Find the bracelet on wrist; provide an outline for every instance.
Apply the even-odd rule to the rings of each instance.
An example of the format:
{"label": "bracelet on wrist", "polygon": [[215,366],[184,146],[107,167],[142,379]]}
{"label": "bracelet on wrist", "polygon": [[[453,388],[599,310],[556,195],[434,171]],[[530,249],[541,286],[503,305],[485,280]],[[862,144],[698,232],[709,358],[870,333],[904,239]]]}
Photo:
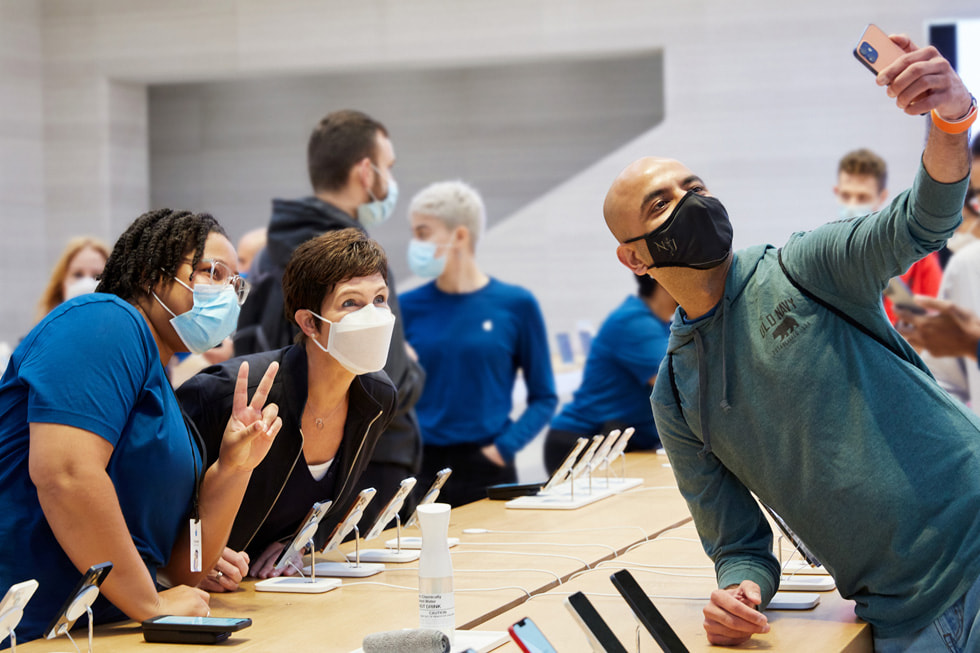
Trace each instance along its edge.
{"label": "bracelet on wrist", "polygon": [[935,109],[931,110],[931,115],[933,123],[938,129],[946,133],[953,134],[959,134],[967,131],[977,118],[978,110],[977,102],[976,98],[971,96],[971,104],[970,108],[966,114],[957,120],[947,120],[938,115]]}

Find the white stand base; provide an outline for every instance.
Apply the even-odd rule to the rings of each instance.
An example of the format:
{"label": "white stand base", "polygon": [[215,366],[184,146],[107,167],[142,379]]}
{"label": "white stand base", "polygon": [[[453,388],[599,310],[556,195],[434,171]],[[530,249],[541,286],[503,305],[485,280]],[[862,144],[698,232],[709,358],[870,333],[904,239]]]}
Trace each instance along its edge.
{"label": "white stand base", "polygon": [[[471,649],[481,653],[488,653],[511,640],[506,631],[477,631],[455,630],[451,653],[463,653]],[[363,649],[359,648],[351,653],[363,653]]]}
{"label": "white stand base", "polygon": [[[382,564],[363,563],[356,565],[345,562],[318,562],[316,565],[316,572],[317,576],[322,576],[338,578],[361,578],[375,575],[383,571],[386,567]],[[304,567],[303,574],[312,573],[312,571],[309,567]]]}
{"label": "white stand base", "polygon": [[314,580],[310,578],[283,576],[260,581],[254,585],[256,591],[295,593],[323,593],[341,586],[342,581],[335,578],[318,578]]}
{"label": "white stand base", "polygon": [[[592,479],[592,489],[610,489],[617,493],[640,486],[643,482],[643,478],[627,478],[611,477],[607,478],[600,475],[595,475]],[[581,487],[588,491],[588,479],[580,479],[576,483],[576,494]]]}
{"label": "white stand base", "polygon": [[810,592],[829,591],[834,590],[836,586],[833,578],[829,576],[813,575],[800,575],[796,576],[781,576],[779,586],[779,591],[805,591]]}
{"label": "white stand base", "polygon": [[820,601],[820,595],[815,593],[787,592],[777,592],[765,610],[805,610],[814,608]]}
{"label": "white stand base", "polygon": [[[366,562],[371,563],[405,563],[414,561],[420,559],[420,549],[405,550],[404,544],[402,550],[398,551],[394,549],[369,549],[360,551],[359,559],[362,563]],[[352,561],[356,559],[356,553],[348,553],[347,558]]]}
{"label": "white stand base", "polygon": [[505,503],[505,507],[513,509],[545,509],[574,510],[593,503],[635,487],[642,485],[644,479],[636,478],[608,478],[593,477],[590,490],[588,479],[578,479],[574,486],[574,494],[568,483],[560,485],[546,492],[531,496],[524,496],[518,497]]}
{"label": "white stand base", "polygon": [[[403,537],[401,539],[401,549],[411,549],[420,550],[422,538],[413,536],[411,537]],[[385,542],[386,547],[390,549],[396,549],[398,545],[397,539],[390,539]],[[450,548],[459,544],[459,538],[453,537],[448,537],[448,545]]]}

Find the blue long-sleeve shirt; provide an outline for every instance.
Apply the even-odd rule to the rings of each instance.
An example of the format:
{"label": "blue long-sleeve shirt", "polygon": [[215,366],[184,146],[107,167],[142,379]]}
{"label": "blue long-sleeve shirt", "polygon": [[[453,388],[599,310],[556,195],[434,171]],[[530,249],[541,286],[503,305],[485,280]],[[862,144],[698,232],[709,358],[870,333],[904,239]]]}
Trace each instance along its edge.
{"label": "blue long-sleeve shirt", "polygon": [[[959,598],[980,574],[980,420],[937,386],[923,363],[891,327],[879,303],[887,281],[929,251],[938,249],[959,223],[966,181],[941,185],[921,169],[911,190],[898,195],[888,207],[871,216],[827,224],[809,233],[794,235],[781,251],[763,245],[738,252],[727,277],[724,297],[712,315],[687,324],[676,314],[670,341],[651,399],[660,435],[722,587],[748,579],[759,583],[766,603],[778,585],[778,566],[771,553],[772,536],[752,493],[776,510],[832,573],[843,596],[855,600],[857,615],[871,623],[879,637],[901,636],[926,626]],[[803,288],[852,318],[864,331],[798,290],[782,270],[779,260]]]}
{"label": "blue long-sleeve shirt", "polygon": [[[400,296],[406,338],[416,351],[427,375],[424,389],[416,409],[424,444],[442,446],[464,443],[495,444],[503,457],[509,460],[546,425],[554,413],[557,400],[544,321],[537,301],[528,290],[490,278],[486,286],[471,293],[449,294],[438,289],[434,281]],[[527,407],[515,422],[510,419],[514,384],[518,369],[522,372],[527,389]]]}

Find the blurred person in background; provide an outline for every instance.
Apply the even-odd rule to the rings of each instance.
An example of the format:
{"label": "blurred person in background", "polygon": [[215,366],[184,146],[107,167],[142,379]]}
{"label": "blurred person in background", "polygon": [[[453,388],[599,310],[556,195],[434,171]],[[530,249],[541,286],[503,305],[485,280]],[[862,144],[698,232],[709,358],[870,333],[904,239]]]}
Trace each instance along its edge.
{"label": "blurred person in background", "polygon": [[[440,500],[455,506],[486,497],[486,486],[517,481],[513,457],[545,427],[558,405],[544,321],[537,301],[529,290],[494,279],[481,272],[474,253],[486,221],[484,203],[475,189],[459,180],[432,184],[418,192],[408,207],[412,233],[408,254],[409,265],[416,275],[434,280],[401,296],[406,337],[427,373],[426,385],[416,408],[422,430],[423,450],[419,487],[427,487],[441,468],[452,467],[454,474],[440,494]],[[527,391],[526,408],[514,422],[510,418],[513,391],[518,371],[522,372]]]}
{"label": "blurred person in background", "polygon": [[94,292],[110,253],[107,245],[100,240],[85,235],[70,240],[52,270],[51,276],[38,304],[36,318],[38,322],[54,308],[66,300],[82,294]]}
{"label": "blurred person in background", "polygon": [[252,263],[265,247],[267,242],[267,230],[264,226],[246,232],[239,240],[237,246],[237,250],[239,258],[239,274],[246,279],[251,272]]}
{"label": "blurred person in background", "polygon": [[661,447],[650,405],[650,395],[667,347],[670,321],[678,304],[650,275],[634,275],[638,285],[637,294],[629,296],[606,318],[593,341],[586,360],[581,384],[570,403],[566,404],[552,421],[544,445],[544,463],[549,474],[554,472],[579,438],[608,433],[615,429],[636,428],[628,444],[628,450],[651,450]]}
{"label": "blurred person in background", "polygon": [[[883,207],[888,196],[887,185],[887,166],[882,158],[868,149],[859,149],[847,153],[839,162],[837,183],[833,190],[838,199],[840,210],[839,215],[840,220],[850,220],[877,211]],[[914,294],[936,297],[942,278],[942,270],[937,252],[931,252],[914,263],[900,277]],[[884,309],[893,326],[897,321],[891,300],[883,296]]]}
{"label": "blurred person in background", "polygon": [[[235,356],[279,349],[293,343],[300,329],[284,315],[282,279],[283,272],[294,250],[303,243],[326,232],[354,227],[365,232],[391,218],[398,198],[398,186],[392,171],[396,159],[394,147],[385,126],[362,112],[354,110],[339,110],[324,116],[312,130],[307,146],[307,170],[313,195],[292,199],[273,198],[266,247],[251,264],[250,281],[254,286],[248,302],[243,307],[234,341]],[[385,371],[398,389],[398,405],[392,420],[379,440],[363,480],[364,485],[376,488],[377,494],[364,512],[362,520],[369,524],[397,490],[402,480],[418,472],[421,455],[421,439],[414,407],[423,387],[425,374],[406,346],[394,276],[389,269],[387,276],[388,293],[387,302],[395,320]],[[414,509],[414,501],[409,499],[400,512],[405,519]]]}

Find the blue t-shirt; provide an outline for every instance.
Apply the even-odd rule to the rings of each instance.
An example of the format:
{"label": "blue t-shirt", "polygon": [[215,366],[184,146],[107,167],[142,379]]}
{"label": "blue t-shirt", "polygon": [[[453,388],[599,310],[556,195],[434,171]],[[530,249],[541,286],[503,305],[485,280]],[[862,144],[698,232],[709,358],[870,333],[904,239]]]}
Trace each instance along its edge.
{"label": "blue t-shirt", "polygon": [[[406,338],[415,350],[426,373],[425,389],[416,407],[424,444],[442,446],[464,443],[495,444],[503,457],[509,460],[546,425],[554,412],[557,400],[544,320],[537,302],[530,291],[491,278],[485,287],[470,293],[451,294],[440,291],[433,282],[399,296]],[[522,371],[528,392],[526,409],[515,423],[510,418],[513,388],[518,368]]]}
{"label": "blue t-shirt", "polygon": [[33,578],[40,584],[16,630],[20,640],[37,639],[82,576],[61,548],[46,521],[28,470],[30,423],[56,423],[84,429],[105,439],[114,446],[106,471],[115,486],[117,498],[136,547],[152,575],[169,560],[173,546],[188,514],[197,470],[203,469],[202,458],[186,427],[159,356],[159,350],[144,318],[129,304],[110,294],[87,294],[63,303],[38,324],[15,350],[0,383],[0,521],[0,596],[13,584]]}
{"label": "blue t-shirt", "polygon": [[592,435],[599,433],[604,424],[611,421],[623,422],[636,429],[630,444],[642,448],[653,448],[660,444],[650,404],[652,386],[648,383],[657,373],[666,350],[669,334],[669,324],[656,317],[638,296],[630,296],[606,318],[592,344],[584,369],[582,382],[572,399],[551,422],[552,428]]}

